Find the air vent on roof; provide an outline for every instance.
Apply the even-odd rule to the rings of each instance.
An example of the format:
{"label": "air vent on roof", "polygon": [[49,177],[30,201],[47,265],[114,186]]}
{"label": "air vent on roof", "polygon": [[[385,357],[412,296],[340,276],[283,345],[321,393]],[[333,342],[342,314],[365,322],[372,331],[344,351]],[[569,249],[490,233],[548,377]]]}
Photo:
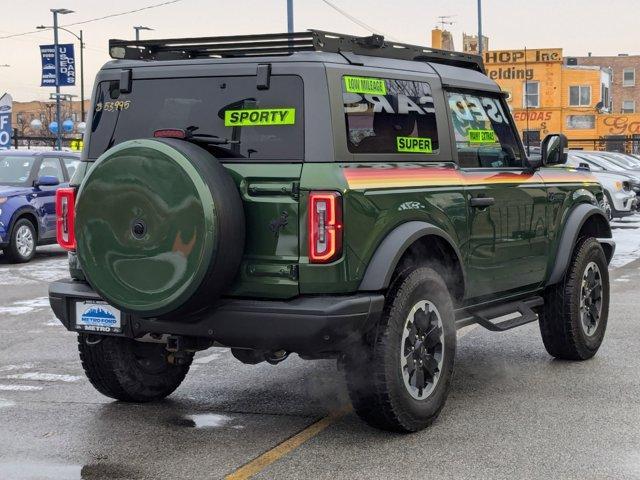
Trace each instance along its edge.
{"label": "air vent on roof", "polygon": [[574,66],[578,65],[578,61],[576,57],[567,57],[566,60],[566,65]]}

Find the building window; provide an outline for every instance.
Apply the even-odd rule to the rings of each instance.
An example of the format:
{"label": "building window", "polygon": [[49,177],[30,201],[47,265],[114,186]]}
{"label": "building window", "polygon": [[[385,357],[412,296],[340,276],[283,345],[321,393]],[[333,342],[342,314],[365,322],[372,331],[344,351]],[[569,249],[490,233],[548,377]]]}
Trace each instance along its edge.
{"label": "building window", "polygon": [[581,107],[582,106],[590,106],[591,102],[591,87],[587,85],[588,86],[569,86],[569,105]]}
{"label": "building window", "polygon": [[635,113],[635,100],[624,100],[622,103],[622,112],[620,113]]}
{"label": "building window", "polygon": [[535,81],[524,82],[524,86],[523,91],[524,91],[523,100],[523,108],[538,108],[540,105],[539,82]]}
{"label": "building window", "polygon": [[566,123],[567,129],[578,130],[595,129],[595,115],[568,115],[566,118]]}
{"label": "building window", "polygon": [[635,68],[625,68],[623,71],[623,81],[622,83],[623,87],[634,86],[635,86]]}
{"label": "building window", "polygon": [[602,83],[601,88],[601,101],[603,105],[603,109],[608,110],[610,107],[609,91],[609,87]]}

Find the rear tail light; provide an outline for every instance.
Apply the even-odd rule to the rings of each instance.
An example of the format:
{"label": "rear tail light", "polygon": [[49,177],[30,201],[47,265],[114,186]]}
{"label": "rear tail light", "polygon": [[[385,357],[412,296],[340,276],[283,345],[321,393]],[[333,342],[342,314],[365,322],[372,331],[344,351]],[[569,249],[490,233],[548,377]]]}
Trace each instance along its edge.
{"label": "rear tail light", "polygon": [[342,253],[342,205],[340,193],[334,192],[311,192],[309,196],[309,259],[311,263],[328,263],[340,257]]}
{"label": "rear tail light", "polygon": [[75,229],[75,194],[76,192],[74,188],[59,188],[56,193],[56,199],[55,203],[56,209],[56,231],[57,241],[60,246],[67,250],[75,250],[76,246]]}

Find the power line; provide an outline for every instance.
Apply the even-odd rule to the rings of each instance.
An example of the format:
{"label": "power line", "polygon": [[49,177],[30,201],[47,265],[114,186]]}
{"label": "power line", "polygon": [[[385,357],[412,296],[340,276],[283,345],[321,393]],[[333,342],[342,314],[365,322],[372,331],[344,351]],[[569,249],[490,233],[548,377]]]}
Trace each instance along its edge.
{"label": "power line", "polygon": [[[63,25],[63,27],[82,25],[93,22],[117,17],[161,7],[180,2],[184,0],[169,0],[164,2],[147,6],[132,10],[107,15],[95,18]],[[31,31],[1,36],[0,35],[0,40],[12,38],[39,33],[43,30],[35,30]]]}
{"label": "power line", "polygon": [[[360,20],[342,9],[328,0],[320,0],[324,3],[354,23],[358,25],[368,31],[372,33],[379,34],[383,34],[380,31]],[[400,41],[395,38],[388,35],[383,35],[386,37],[393,41]]]}
{"label": "power line", "polygon": [[62,25],[66,27],[71,26],[81,25],[93,22],[102,20],[121,16],[139,12],[169,5],[181,2],[182,0],[171,0],[160,3],[124,12],[117,13],[104,16],[88,20],[76,22],[64,25]]}

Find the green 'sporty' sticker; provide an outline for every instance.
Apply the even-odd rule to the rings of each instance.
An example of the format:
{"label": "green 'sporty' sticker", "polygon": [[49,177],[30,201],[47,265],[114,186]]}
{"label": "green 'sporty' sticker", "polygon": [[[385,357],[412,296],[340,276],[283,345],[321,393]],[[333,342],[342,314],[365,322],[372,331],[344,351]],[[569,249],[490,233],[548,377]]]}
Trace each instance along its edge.
{"label": "green 'sporty' sticker", "polygon": [[397,149],[398,152],[421,153],[432,153],[432,143],[430,138],[420,137],[396,137]]}
{"label": "green 'sporty' sticker", "polygon": [[364,77],[344,76],[345,91],[349,93],[371,94],[386,95],[387,91],[386,87],[385,80],[376,78]]}
{"label": "green 'sporty' sticker", "polygon": [[273,108],[271,109],[253,109],[231,110],[225,111],[224,123],[226,127],[249,126],[295,125],[295,108]]}
{"label": "green 'sporty' sticker", "polygon": [[474,144],[496,143],[496,136],[494,130],[483,130],[478,129],[474,130],[468,130],[469,142]]}

